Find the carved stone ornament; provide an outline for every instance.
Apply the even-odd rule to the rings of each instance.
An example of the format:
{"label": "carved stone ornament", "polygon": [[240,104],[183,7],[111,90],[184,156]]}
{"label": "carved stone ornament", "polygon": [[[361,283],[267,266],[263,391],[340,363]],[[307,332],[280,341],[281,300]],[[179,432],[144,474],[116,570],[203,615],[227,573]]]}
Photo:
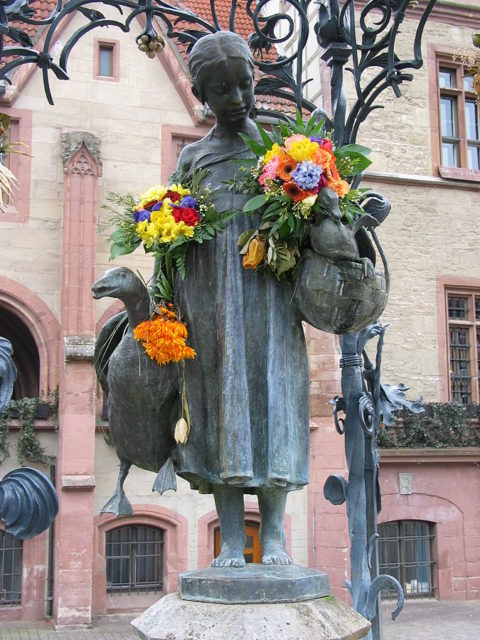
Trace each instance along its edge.
{"label": "carved stone ornament", "polygon": [[[98,137],[91,133],[83,131],[70,131],[62,134],[61,138],[62,148],[62,157],[64,173],[70,172],[91,175],[96,174],[101,175],[102,171],[102,161],[100,151],[100,141]],[[72,165],[71,161],[77,153],[84,146],[84,152],[79,154],[76,162]],[[92,169],[92,158],[96,163],[98,168],[96,172]]]}

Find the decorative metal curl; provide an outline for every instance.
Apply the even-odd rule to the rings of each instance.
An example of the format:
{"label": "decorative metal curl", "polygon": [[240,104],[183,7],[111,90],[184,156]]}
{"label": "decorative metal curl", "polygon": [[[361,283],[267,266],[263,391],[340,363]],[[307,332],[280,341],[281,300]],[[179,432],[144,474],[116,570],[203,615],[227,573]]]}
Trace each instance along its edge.
{"label": "decorative metal curl", "polygon": [[[31,538],[47,529],[53,521],[58,511],[58,501],[55,489],[47,476],[36,469],[26,467],[14,470],[7,474],[0,483],[0,519],[5,519],[5,528],[6,532],[21,539]],[[0,336],[0,414],[4,411],[11,399],[17,371],[13,361],[13,349],[10,341]]]}
{"label": "decorative metal curl", "polygon": [[53,521],[58,511],[58,501],[55,489],[46,475],[36,469],[27,467],[14,470],[7,474],[0,483],[0,518],[5,518],[5,528],[6,532],[20,539],[29,539],[47,529]]}
{"label": "decorative metal curl", "polygon": [[[320,0],[318,23],[315,27],[319,44],[325,48],[325,52],[322,56],[332,69],[331,82],[331,93],[334,116],[336,141],[340,144],[355,142],[359,127],[373,110],[381,107],[376,101],[386,88],[391,88],[397,97],[401,96],[400,83],[413,80],[413,75],[406,70],[420,68],[423,64],[421,49],[421,41],[426,21],[437,0],[431,0],[425,5],[415,33],[413,44],[413,54],[411,58],[401,59],[396,51],[396,40],[400,26],[405,17],[410,0],[371,0],[361,9],[358,19],[354,0],[346,0],[340,9],[338,0]],[[346,102],[343,93],[343,72],[344,68],[353,75],[356,99],[348,115],[346,111]],[[351,67],[344,67],[350,61]]]}
{"label": "decorative metal curl", "polygon": [[367,436],[372,436],[375,428],[375,409],[372,397],[370,393],[364,393],[360,397],[358,407],[361,427]]}
{"label": "decorative metal curl", "polygon": [[345,411],[345,404],[342,397],[336,395],[331,402],[333,403],[334,407],[334,421],[337,432],[341,435],[343,435],[345,431],[344,428],[344,424],[345,420],[338,417],[338,411]]}
{"label": "decorative metal curl", "polygon": [[[36,64],[42,71],[45,94],[49,102],[54,104],[50,88],[49,72],[53,72],[58,79],[68,80],[67,63],[73,48],[82,37],[94,29],[105,27],[115,27],[126,33],[131,30],[133,20],[141,15],[145,18],[146,26],[144,31],[135,38],[140,49],[152,58],[161,51],[164,36],[187,48],[187,53],[196,41],[207,34],[224,29],[236,32],[236,18],[240,11],[250,17],[252,32],[248,39],[253,50],[257,54],[255,63],[262,73],[256,88],[256,94],[272,96],[294,103],[310,112],[317,106],[303,98],[303,88],[308,79],[302,78],[304,54],[309,32],[308,8],[312,0],[285,0],[299,19],[295,21],[289,12],[268,14],[268,0],[249,0],[241,5],[234,0],[231,5],[227,24],[221,24],[214,1],[210,0],[209,15],[199,15],[186,8],[160,0],[104,0],[98,4],[117,9],[121,19],[108,18],[100,11],[88,7],[94,0],[58,0],[48,17],[41,19],[37,18],[33,9],[26,10],[27,2],[23,0],[3,0],[0,4],[0,54],[3,64],[0,68],[0,77],[11,84],[11,76],[19,65]],[[88,21],[76,30],[61,49],[58,65],[50,54],[53,38],[62,21],[70,17],[73,13],[82,14]],[[25,29],[19,28],[25,24],[45,28],[45,38],[42,50],[36,51]],[[279,48],[282,44],[297,37],[296,45],[288,56],[283,55]],[[18,44],[3,48],[4,35]],[[272,114],[272,110],[258,109],[259,113],[266,112]]]}
{"label": "decorative metal curl", "polygon": [[392,620],[394,621],[402,610],[404,605],[404,593],[401,585],[395,577],[388,575],[380,574],[371,583],[367,593],[365,612],[366,617],[371,621],[377,616],[378,597],[383,589],[389,587],[393,587],[397,593],[397,606],[391,614]]}

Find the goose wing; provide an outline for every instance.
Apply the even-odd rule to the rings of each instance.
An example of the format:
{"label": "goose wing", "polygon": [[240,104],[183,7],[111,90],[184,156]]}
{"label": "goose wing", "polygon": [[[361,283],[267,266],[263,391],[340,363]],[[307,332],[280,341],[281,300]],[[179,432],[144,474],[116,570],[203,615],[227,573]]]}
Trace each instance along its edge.
{"label": "goose wing", "polygon": [[95,344],[94,359],[94,364],[97,377],[105,394],[108,395],[108,388],[107,377],[109,360],[111,356],[120,343],[128,327],[128,321],[127,312],[124,311],[115,315],[111,318],[102,326]]}

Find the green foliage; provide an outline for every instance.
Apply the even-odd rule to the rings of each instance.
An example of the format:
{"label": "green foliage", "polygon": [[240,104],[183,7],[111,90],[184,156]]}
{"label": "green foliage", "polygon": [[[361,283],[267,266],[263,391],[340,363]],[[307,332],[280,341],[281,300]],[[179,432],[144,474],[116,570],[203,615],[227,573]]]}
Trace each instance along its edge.
{"label": "green foliage", "polygon": [[50,413],[50,417],[56,425],[58,409],[58,389],[52,392],[48,392],[45,398],[25,398],[18,400],[11,400],[4,412],[0,416],[0,463],[9,456],[9,434],[12,421],[18,420],[17,458],[20,464],[31,463],[46,465],[48,461],[47,457],[35,433],[35,421],[40,408],[45,409]]}
{"label": "green foliage", "polygon": [[0,463],[10,456],[9,447],[9,439],[8,439],[10,423],[8,406],[0,415]]}
{"label": "green foliage", "polygon": [[19,430],[17,448],[18,461],[22,464],[29,462],[37,463],[42,465],[46,464],[47,460],[43,449],[35,433],[35,418],[39,401],[38,398],[25,398],[16,402],[19,419]]}
{"label": "green foliage", "polygon": [[[109,237],[111,244],[111,250],[109,259],[112,260],[121,255],[126,255],[131,253],[142,243],[135,233],[135,228],[132,222],[132,213],[133,209],[136,204],[135,200],[131,194],[123,195],[109,192],[106,197],[106,203],[102,204],[102,208],[107,212],[108,218],[107,227],[116,227]],[[130,215],[125,215],[127,211]]]}
{"label": "green foliage", "polygon": [[432,403],[425,406],[425,412],[417,414],[404,410],[398,414],[393,429],[381,428],[377,438],[378,445],[382,448],[428,448],[463,447],[480,447],[480,428],[478,421],[480,414],[480,405],[463,405],[456,403]]}

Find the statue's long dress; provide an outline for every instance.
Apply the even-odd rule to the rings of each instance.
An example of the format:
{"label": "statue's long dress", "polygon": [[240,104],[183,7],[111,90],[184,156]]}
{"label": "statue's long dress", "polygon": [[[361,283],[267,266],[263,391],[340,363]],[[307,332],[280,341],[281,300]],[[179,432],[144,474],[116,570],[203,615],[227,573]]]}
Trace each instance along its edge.
{"label": "statue's long dress", "polygon": [[[309,451],[309,382],[306,346],[300,317],[292,301],[292,287],[284,280],[279,283],[272,275],[243,269],[237,241],[240,233],[256,225],[256,221],[241,212],[212,240],[200,245],[193,243],[189,246],[185,281],[177,280],[177,300],[189,332],[189,342],[197,351],[196,359],[185,362],[186,391],[191,419],[191,429],[188,442],[177,447],[177,472],[203,493],[211,490],[211,484],[226,483],[245,488],[280,486],[292,491],[308,483]],[[232,177],[238,170],[238,155],[230,151],[218,156],[211,133],[194,145],[192,167],[208,168],[209,174],[203,183],[211,185],[217,211],[241,210],[247,198],[228,189],[222,182]],[[246,156],[249,152],[242,150],[239,155]]]}

